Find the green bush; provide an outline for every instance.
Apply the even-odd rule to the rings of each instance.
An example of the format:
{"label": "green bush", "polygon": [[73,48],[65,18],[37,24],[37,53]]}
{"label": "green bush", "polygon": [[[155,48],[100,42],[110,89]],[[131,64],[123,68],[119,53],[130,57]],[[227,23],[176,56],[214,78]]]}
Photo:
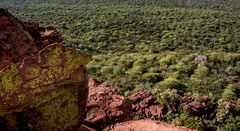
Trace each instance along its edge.
{"label": "green bush", "polygon": [[141,76],[143,74],[144,68],[143,66],[132,66],[134,67],[130,69],[129,74],[132,76]]}
{"label": "green bush", "polygon": [[159,61],[160,65],[167,65],[168,66],[174,64],[176,62],[175,57],[175,55],[170,55],[172,54],[168,55],[167,56],[163,58]]}
{"label": "green bush", "polygon": [[178,64],[172,65],[168,68],[174,71],[179,71],[180,74],[185,74],[189,75],[193,74],[194,68],[195,70],[195,65],[193,64],[189,64],[191,63],[187,64],[183,63],[185,62],[179,61],[181,62],[176,63]]}
{"label": "green bush", "polygon": [[237,99],[236,88],[236,86],[232,84],[229,84],[224,90],[222,95],[222,99],[225,100],[229,101]]}
{"label": "green bush", "polygon": [[183,125],[188,128],[199,130],[204,130],[205,128],[206,127],[203,119],[198,117],[191,117],[187,114],[179,114],[181,115],[174,120],[176,124],[177,122],[179,126],[180,125]]}
{"label": "green bush", "polygon": [[113,67],[107,66],[105,66],[101,68],[101,71],[102,75],[113,74]]}
{"label": "green bush", "polygon": [[157,94],[156,93],[156,98],[158,102],[164,105],[171,105],[177,102],[175,101],[178,101],[179,95],[169,89],[168,89],[164,91]]}
{"label": "green bush", "polygon": [[116,66],[113,70],[113,74],[116,75],[123,75],[124,73],[123,69],[118,66]]}
{"label": "green bush", "polygon": [[162,78],[161,74],[159,73],[147,73],[143,74],[143,75],[142,79],[147,81],[155,83],[156,82],[160,81]]}
{"label": "green bush", "polygon": [[233,67],[231,70],[231,75],[236,75],[240,76],[240,66],[235,66],[237,67]]}
{"label": "green bush", "polygon": [[160,90],[169,89],[167,88],[173,89],[173,88],[177,89],[181,89],[184,88],[184,85],[178,80],[174,78],[167,78],[163,80],[164,81],[159,82],[154,85],[154,88],[156,88]]}
{"label": "green bush", "polygon": [[198,67],[198,68],[194,70],[194,74],[190,77],[200,78],[207,77],[209,73],[209,68],[207,67]]}

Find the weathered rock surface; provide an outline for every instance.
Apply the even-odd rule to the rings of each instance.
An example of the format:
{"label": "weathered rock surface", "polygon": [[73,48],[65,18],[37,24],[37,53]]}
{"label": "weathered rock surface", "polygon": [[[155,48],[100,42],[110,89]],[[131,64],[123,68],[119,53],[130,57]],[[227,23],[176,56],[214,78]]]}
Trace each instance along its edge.
{"label": "weathered rock surface", "polygon": [[89,82],[89,95],[87,105],[88,112],[87,113],[87,117],[85,120],[86,123],[92,127],[99,130],[108,125],[114,123],[128,120],[130,119],[131,111],[131,102],[120,95],[118,95],[116,89],[109,85],[104,82],[105,83],[100,83],[99,81],[92,79]]}
{"label": "weathered rock surface", "polygon": [[156,103],[156,99],[154,98],[153,94],[152,94],[147,91],[141,91],[134,94],[130,97],[130,99],[133,103],[132,105],[133,115],[143,115],[147,117],[148,118],[156,119],[160,119],[165,118],[164,111],[165,107],[161,105],[158,103]]}
{"label": "weathered rock surface", "polygon": [[[166,117],[167,111],[174,107],[170,107],[164,106],[156,102],[155,96],[147,91],[141,91],[134,94],[128,99],[120,95],[118,95],[116,89],[105,82],[102,83],[94,79],[89,79],[89,95],[87,105],[88,112],[85,121],[86,125],[93,128],[97,130],[103,130],[106,126],[105,130],[123,131],[132,130],[136,131],[140,130],[144,131],[153,130],[161,131],[170,130],[185,130],[187,129],[182,127],[178,127],[158,122]],[[201,112],[204,102],[201,103],[202,105],[198,107],[194,105],[194,103],[189,97],[185,97],[185,99],[181,99],[183,104],[189,105],[189,110],[195,109],[196,112],[192,113],[197,113]],[[133,119],[138,117],[141,118],[150,118],[154,120],[158,120],[159,121],[154,121],[146,119],[135,121]],[[207,101],[209,99],[204,97]]]}
{"label": "weathered rock surface", "polygon": [[[105,126],[109,126],[104,130],[112,130],[116,131],[125,130],[144,131],[153,130],[161,131],[174,130],[191,130],[186,128],[160,123],[159,121],[166,119],[168,112],[178,113],[180,111],[184,111],[188,110],[190,117],[204,117],[212,119],[216,114],[217,105],[212,103],[212,97],[206,96],[184,95],[184,91],[175,89],[169,90],[174,93],[175,93],[179,96],[174,103],[167,105],[163,105],[157,102],[157,101],[153,94],[147,91],[139,91],[132,95],[128,98],[124,98],[123,96],[117,94],[117,91],[111,86],[106,83],[107,82],[102,83],[96,80],[92,79],[89,82],[89,87],[88,110],[87,117],[85,120],[85,124],[88,126],[98,130],[103,130]],[[227,106],[231,104],[224,104],[228,107],[235,107],[233,106]],[[136,119],[143,119],[141,120],[133,121]]]}
{"label": "weathered rock surface", "polygon": [[148,119],[142,119],[144,120],[131,121],[120,123],[107,127],[102,131],[194,131],[192,130],[187,128],[171,125],[157,121],[152,120]]}
{"label": "weathered rock surface", "polygon": [[[172,92],[179,94],[179,99],[175,101],[177,102],[170,105],[166,106],[159,104],[161,103],[156,102],[154,95],[146,91],[141,91],[136,93],[131,96],[130,100],[131,100],[133,104],[132,105],[133,115],[143,115],[143,117],[150,118],[156,120],[160,120],[166,118],[166,115],[168,111],[175,112],[181,110],[188,110],[191,116],[200,116],[198,117],[204,116],[210,118],[216,113],[215,111],[217,107],[216,105],[212,104],[211,100],[212,98],[208,96],[204,96],[197,98],[196,98],[192,96],[186,96],[182,95],[182,91],[180,90],[173,89]],[[197,102],[196,99],[200,99]]]}
{"label": "weathered rock surface", "polygon": [[84,65],[90,60],[90,56],[77,54],[73,49],[69,49],[61,44],[62,38],[54,28],[50,27],[40,27],[36,22],[23,22],[13,16],[5,9],[0,9],[0,104],[0,129],[3,130],[77,130],[85,118],[86,113],[85,109],[88,93],[87,74]]}

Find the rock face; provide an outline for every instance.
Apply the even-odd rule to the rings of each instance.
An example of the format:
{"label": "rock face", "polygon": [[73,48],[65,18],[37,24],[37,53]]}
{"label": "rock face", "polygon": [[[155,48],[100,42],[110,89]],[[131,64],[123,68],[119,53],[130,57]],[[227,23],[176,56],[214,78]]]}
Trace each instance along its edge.
{"label": "rock face", "polygon": [[85,121],[88,125],[95,128],[96,129],[100,130],[107,126],[107,125],[128,120],[130,119],[131,111],[131,104],[130,100],[126,100],[123,96],[117,94],[117,93],[116,89],[109,85],[104,82],[105,83],[100,83],[100,82],[94,79],[90,79],[92,80],[89,80],[89,95],[87,103],[87,107],[88,111],[87,113],[87,117]]}
{"label": "rock face", "polygon": [[0,129],[3,130],[77,130],[85,118],[86,113],[85,109],[88,93],[87,74],[84,65],[91,59],[89,55],[81,55],[76,53],[74,49],[69,49],[61,44],[62,38],[53,27],[40,27],[36,22],[23,22],[13,16],[5,9],[0,9],[0,104]]}
{"label": "rock face", "polygon": [[133,103],[132,105],[133,115],[144,115],[148,118],[157,119],[161,120],[159,119],[165,118],[164,113],[165,113],[164,110],[165,107],[161,105],[158,103],[156,103],[156,99],[154,98],[153,94],[150,93],[146,91],[141,91],[132,95],[130,99]]}

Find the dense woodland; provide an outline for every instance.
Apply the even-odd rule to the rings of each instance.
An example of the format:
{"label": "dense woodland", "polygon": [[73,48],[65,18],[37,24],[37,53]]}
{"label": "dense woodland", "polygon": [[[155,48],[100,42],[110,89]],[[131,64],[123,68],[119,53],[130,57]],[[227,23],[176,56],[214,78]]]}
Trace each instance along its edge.
{"label": "dense woodland", "polygon": [[230,10],[240,10],[240,4],[239,0],[2,0],[0,2],[6,5],[13,4],[32,3],[49,3],[68,4],[99,4],[106,5],[106,4],[110,5],[114,4],[115,5],[122,5],[141,6],[152,6],[171,7],[175,7],[180,8],[178,7],[191,8],[196,8],[213,9],[229,11]]}
{"label": "dense woodland", "polygon": [[122,0],[114,1],[110,0],[70,1],[67,2],[59,0],[49,2],[44,0],[38,4],[31,4],[33,0],[19,1],[9,0],[9,3],[3,2],[0,6],[9,8],[9,10],[21,18],[27,20],[37,20],[43,25],[50,25],[56,27],[65,38],[65,43],[69,46],[75,46],[81,52],[93,53],[93,59],[87,66],[90,75],[102,81],[106,81],[116,87],[120,93],[127,97],[140,90],[147,90],[153,93],[160,104],[170,105],[178,102],[179,95],[171,91],[171,89],[177,89],[183,91],[182,95],[193,96],[194,101],[201,101],[202,96],[212,97],[210,103],[214,108],[212,115],[190,115],[190,113],[180,107],[175,111],[168,111],[168,118],[161,120],[171,123],[184,126],[195,129],[203,130],[209,127],[215,130],[240,130],[240,21],[239,0],[148,0]]}

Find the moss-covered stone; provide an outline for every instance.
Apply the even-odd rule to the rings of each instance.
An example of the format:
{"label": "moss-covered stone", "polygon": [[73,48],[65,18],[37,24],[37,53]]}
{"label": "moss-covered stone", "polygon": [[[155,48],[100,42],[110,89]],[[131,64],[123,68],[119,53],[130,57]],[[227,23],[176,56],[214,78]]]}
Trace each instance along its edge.
{"label": "moss-covered stone", "polygon": [[9,90],[13,90],[17,88],[17,86],[21,84],[22,82],[20,78],[20,76],[17,76],[19,72],[17,68],[17,65],[12,65],[8,67],[7,71],[4,71],[0,72],[0,91],[3,92]]}
{"label": "moss-covered stone", "polygon": [[57,92],[59,95],[59,97],[57,97],[54,99],[43,105],[38,108],[37,111],[42,114],[43,117],[48,119],[44,120],[50,125],[47,127],[42,127],[46,130],[54,130],[57,128],[61,130],[66,130],[73,126],[78,124],[79,109],[78,104],[78,99],[77,94],[75,94],[68,89],[64,89],[64,88]]}

